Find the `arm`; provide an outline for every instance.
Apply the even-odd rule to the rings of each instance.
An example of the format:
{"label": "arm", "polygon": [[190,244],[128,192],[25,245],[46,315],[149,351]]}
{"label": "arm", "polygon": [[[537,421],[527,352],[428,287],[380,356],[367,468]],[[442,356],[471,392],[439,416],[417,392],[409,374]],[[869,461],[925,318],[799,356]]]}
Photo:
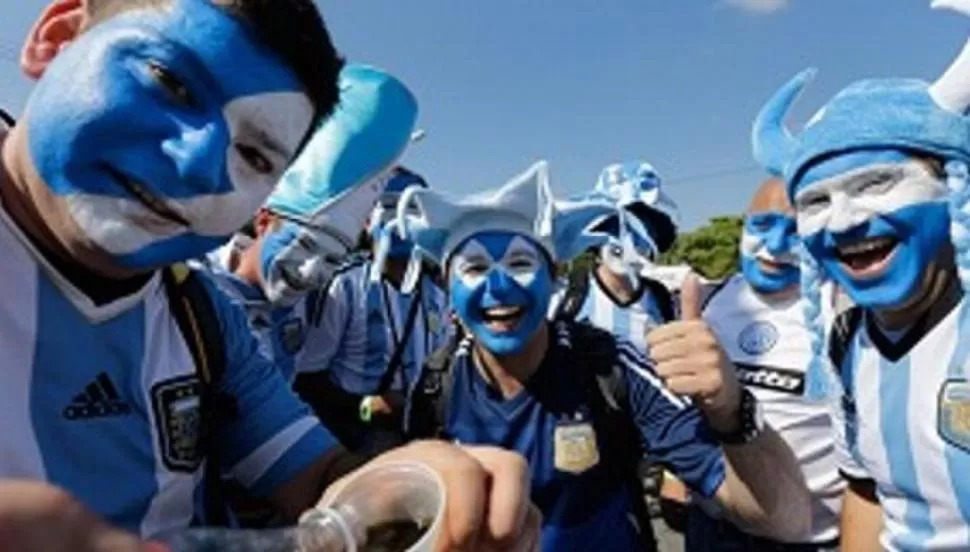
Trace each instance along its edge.
{"label": "arm", "polygon": [[351,282],[345,273],[337,275],[322,293],[318,304],[313,305],[308,309],[306,342],[299,358],[297,369],[298,374],[325,372],[331,368],[331,364],[339,349],[349,325],[349,318],[352,312],[351,305],[352,298],[350,286]]}
{"label": "arm", "polygon": [[875,492],[875,486],[873,480],[867,480],[848,478],[848,486],[844,495],[842,508],[840,529],[842,549],[863,552],[876,552],[882,549],[879,542],[879,537],[882,530],[882,523],[883,513]]}

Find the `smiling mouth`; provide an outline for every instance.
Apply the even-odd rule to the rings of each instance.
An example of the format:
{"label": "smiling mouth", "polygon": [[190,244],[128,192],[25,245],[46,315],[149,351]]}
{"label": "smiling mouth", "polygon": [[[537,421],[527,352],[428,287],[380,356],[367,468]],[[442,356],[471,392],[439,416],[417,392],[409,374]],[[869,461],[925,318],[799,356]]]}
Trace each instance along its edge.
{"label": "smiling mouth", "polygon": [[853,278],[860,279],[875,277],[879,275],[887,268],[895,254],[900,240],[889,237],[881,237],[863,240],[846,245],[836,246],[836,255],[845,269]]}
{"label": "smiling mouth", "polygon": [[162,218],[166,220],[182,226],[191,226],[188,221],[165,204],[165,202],[152,195],[145,187],[136,181],[113,169],[108,166],[107,170],[126,191],[147,209]]}
{"label": "smiling mouth", "polygon": [[497,332],[508,332],[512,331],[518,326],[525,314],[526,310],[523,306],[504,306],[500,307],[495,307],[483,310],[483,320],[489,330]]}
{"label": "smiling mouth", "polygon": [[786,268],[792,265],[772,259],[768,259],[763,257],[757,257],[756,259],[762,270],[769,273],[780,273]]}

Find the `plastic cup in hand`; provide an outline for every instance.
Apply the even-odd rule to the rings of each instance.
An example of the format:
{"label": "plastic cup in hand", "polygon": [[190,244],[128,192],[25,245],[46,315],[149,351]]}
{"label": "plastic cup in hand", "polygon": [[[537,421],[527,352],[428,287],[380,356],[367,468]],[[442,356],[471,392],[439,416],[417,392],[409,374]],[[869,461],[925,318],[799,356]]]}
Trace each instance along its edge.
{"label": "plastic cup in hand", "polygon": [[[389,462],[369,469],[353,477],[335,494],[329,507],[310,511],[301,518],[301,527],[326,529],[335,520],[343,523],[347,540],[356,543],[354,548],[346,548],[347,552],[432,552],[441,531],[445,511],[446,495],[444,483],[435,472],[423,464],[406,462],[394,463]],[[323,535],[321,531],[307,532],[306,538],[300,541],[302,552],[312,552],[318,550],[316,539]]]}
{"label": "plastic cup in hand", "polygon": [[214,528],[189,529],[161,537],[160,541],[168,546],[170,552],[202,552],[231,550],[237,552],[432,552],[442,526],[446,501],[444,483],[435,472],[422,464],[389,462],[366,470],[354,476],[334,496],[331,504],[325,508],[315,508],[302,516],[299,525],[284,529],[262,530],[241,530]]}

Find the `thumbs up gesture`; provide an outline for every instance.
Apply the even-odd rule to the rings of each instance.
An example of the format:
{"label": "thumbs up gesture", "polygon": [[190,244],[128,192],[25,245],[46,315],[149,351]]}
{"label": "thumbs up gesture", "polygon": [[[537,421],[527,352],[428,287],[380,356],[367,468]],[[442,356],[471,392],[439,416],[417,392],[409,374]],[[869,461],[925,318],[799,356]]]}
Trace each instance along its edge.
{"label": "thumbs up gesture", "polygon": [[692,397],[695,405],[703,411],[713,429],[721,433],[729,434],[737,430],[740,423],[741,388],[736,376],[733,364],[726,356],[710,326],[702,318],[701,284],[695,275],[689,275],[681,287],[681,319],[656,328],[647,333],[648,356],[655,362],[655,370],[670,390],[678,394]]}

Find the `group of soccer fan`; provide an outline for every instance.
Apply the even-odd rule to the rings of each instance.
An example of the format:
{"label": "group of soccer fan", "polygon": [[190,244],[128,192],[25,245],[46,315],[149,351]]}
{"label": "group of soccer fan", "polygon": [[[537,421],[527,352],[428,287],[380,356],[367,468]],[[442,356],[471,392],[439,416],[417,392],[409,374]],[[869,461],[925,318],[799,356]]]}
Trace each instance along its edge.
{"label": "group of soccer fan", "polygon": [[[387,462],[421,462],[440,475],[448,495],[438,550],[656,550],[641,470],[644,460],[665,470],[665,491],[682,486],[685,548],[692,551],[970,550],[970,343],[963,297],[970,281],[970,46],[937,81],[867,79],[844,88],[796,134],[785,128],[786,113],[813,73],[802,72],[772,96],[754,122],[753,155],[770,176],[755,192],[745,216],[738,274],[706,288],[692,275],[673,291],[652,276],[657,258],[672,247],[678,231],[678,210],[651,164],[638,161],[608,165],[587,194],[556,196],[543,160],[496,188],[458,199],[433,191],[423,177],[399,164],[415,133],[418,102],[406,85],[380,69],[341,59],[312,0],[51,0],[25,39],[20,65],[36,83],[23,113],[0,130],[0,352],[0,550],[161,551],[166,534],[197,526],[264,528],[291,525],[310,509],[331,506],[336,489],[360,472]],[[562,268],[586,255],[591,268],[563,276]]]}

